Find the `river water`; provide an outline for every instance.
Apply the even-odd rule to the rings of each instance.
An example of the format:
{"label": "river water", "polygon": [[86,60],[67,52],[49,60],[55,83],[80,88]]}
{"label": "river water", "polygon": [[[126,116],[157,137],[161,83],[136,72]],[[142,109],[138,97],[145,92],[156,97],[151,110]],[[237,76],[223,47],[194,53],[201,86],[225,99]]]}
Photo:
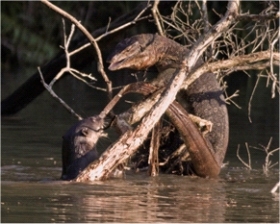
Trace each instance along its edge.
{"label": "river water", "polygon": [[[236,157],[237,144],[241,145],[241,156],[246,160],[244,141],[248,141],[250,145],[267,144],[270,136],[274,137],[272,149],[278,147],[278,124],[271,122],[263,129],[262,122],[254,122],[255,126],[245,125],[243,120],[234,113],[230,113],[231,124],[230,133],[230,142],[225,162],[230,162],[222,171],[219,177],[215,179],[206,179],[195,177],[167,175],[161,175],[157,177],[150,177],[145,173],[127,173],[126,179],[111,179],[103,182],[85,183],[76,183],[60,181],[61,169],[61,151],[62,135],[76,120],[72,117],[55,101],[45,92],[21,112],[12,117],[1,117],[1,222],[8,222],[279,222],[279,194],[271,194],[270,191],[279,180],[279,165],[272,168],[268,174],[264,174],[262,168],[265,155],[263,151],[251,149],[253,170],[249,171]],[[72,84],[67,80],[56,85],[56,90],[62,98],[67,99],[70,104],[75,106],[83,116],[93,115],[99,112],[91,108],[101,108],[105,105],[106,97],[95,93],[91,90],[84,91],[84,85]],[[98,143],[98,150],[103,151],[110,142],[110,138]],[[2,83],[2,95],[7,95],[11,90],[8,83]],[[69,85],[69,92],[60,91],[65,85]],[[278,161],[279,153],[272,156],[273,162]]]}

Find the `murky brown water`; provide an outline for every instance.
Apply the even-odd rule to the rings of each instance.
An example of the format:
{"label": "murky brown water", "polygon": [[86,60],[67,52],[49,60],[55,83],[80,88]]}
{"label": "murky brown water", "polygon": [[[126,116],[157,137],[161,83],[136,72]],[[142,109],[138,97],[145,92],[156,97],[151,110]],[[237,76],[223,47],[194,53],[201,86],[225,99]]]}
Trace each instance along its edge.
{"label": "murky brown water", "polygon": [[[278,222],[278,201],[269,193],[269,189],[275,179],[260,177],[262,173],[256,172],[249,175],[244,175],[244,170],[239,170],[237,173],[233,171],[229,172],[229,176],[236,176],[236,181],[232,182],[224,180],[225,174],[218,180],[206,180],[198,178],[169,176],[165,175],[155,178],[149,178],[145,175],[129,175],[126,180],[110,180],[102,183],[86,184],[77,184],[58,181],[2,181],[2,222],[9,222],[124,222]],[[27,168],[24,172],[22,167],[16,166],[11,168],[27,175],[39,175],[40,170],[29,173]],[[40,172],[44,174],[55,175],[58,170],[49,168],[48,172]],[[6,175],[10,172],[5,170]]]}
{"label": "murky brown water", "polygon": [[[231,138],[226,160],[229,164],[217,179],[207,179],[167,175],[152,178],[143,173],[134,174],[128,173],[126,179],[111,180],[89,184],[63,182],[59,180],[61,173],[61,135],[76,121],[45,93],[17,115],[9,118],[2,118],[1,133],[1,188],[1,214],[2,222],[279,222],[279,195],[274,195],[270,193],[271,188],[279,181],[279,170],[277,165],[268,175],[264,175],[261,167],[264,160],[264,153],[256,151],[252,159],[253,170],[249,172],[237,159],[235,154],[237,144],[244,144],[243,140],[238,140],[238,135],[242,139],[248,137],[249,142],[266,144],[275,127],[267,128],[271,132],[259,133],[248,132],[247,136],[243,136],[244,129],[239,122],[231,125]],[[97,113],[91,109],[94,105],[106,102],[106,97],[93,95],[89,91],[85,97],[92,100],[91,102],[68,96],[71,104],[75,103],[84,116]],[[80,91],[78,86],[69,86],[69,91]],[[99,146],[100,151],[105,144],[101,142]],[[81,92],[77,97],[85,95]]]}

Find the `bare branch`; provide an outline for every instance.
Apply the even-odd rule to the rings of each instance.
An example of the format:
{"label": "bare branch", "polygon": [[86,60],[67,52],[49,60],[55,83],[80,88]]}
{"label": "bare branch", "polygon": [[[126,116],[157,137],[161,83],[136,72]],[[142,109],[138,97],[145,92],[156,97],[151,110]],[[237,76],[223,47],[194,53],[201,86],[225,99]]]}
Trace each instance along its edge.
{"label": "bare branch", "polygon": [[251,116],[251,107],[253,96],[255,92],[260,79],[260,76],[258,76],[258,77],[252,92],[248,103],[248,118],[250,122],[251,123],[252,123]]}
{"label": "bare branch", "polygon": [[[103,38],[109,35],[119,31],[128,27],[142,20],[149,18],[150,16],[141,17],[147,10],[152,5],[148,4],[147,5],[133,20],[115,28],[115,29],[109,31],[105,30],[107,31],[94,39],[97,41],[99,41]],[[71,56],[88,47],[92,44],[90,43],[88,43],[84,45],[77,49],[76,49],[70,53],[70,57]],[[108,24],[107,28],[109,26]]]}
{"label": "bare branch", "polygon": [[78,114],[68,105],[60,98],[58,97],[52,89],[50,85],[46,84],[46,82],[45,81],[42,73],[40,67],[38,67],[38,71],[40,75],[42,82],[47,91],[59,102],[72,114],[78,118],[78,120],[82,120],[83,118]]}
{"label": "bare branch", "polygon": [[269,169],[270,169],[278,164],[278,162],[271,164],[272,163],[270,159],[270,158],[273,154],[274,153],[280,150],[280,148],[278,148],[271,150],[270,149],[272,141],[272,137],[271,137],[268,142],[267,146],[263,146],[261,145],[260,144],[261,148],[252,146],[248,146],[248,144],[247,142],[245,143],[248,157],[248,163],[247,163],[240,157],[239,152],[239,146],[238,144],[237,152],[237,156],[238,158],[243,164],[244,165],[251,170],[252,169],[251,164],[251,160],[249,147],[251,148],[258,149],[265,152],[266,153],[265,162],[263,165],[263,170],[264,174],[268,175]]}
{"label": "bare branch", "polygon": [[160,144],[160,133],[161,123],[160,121],[156,123],[156,124],[152,130],[152,135],[150,147],[148,163],[149,165],[149,175],[152,176],[157,176],[159,172],[159,163],[158,152]]}
{"label": "bare branch", "polygon": [[228,9],[224,17],[216,24],[204,35],[206,36],[201,36],[191,49],[188,55],[190,56],[190,61],[186,62],[189,68],[197,62],[199,58],[208,46],[224,32],[233,22],[238,14],[239,6],[239,0],[233,1],[234,0],[230,1],[229,2],[227,9],[228,7]]}
{"label": "bare branch", "polygon": [[88,38],[93,45],[96,51],[98,58],[98,63],[97,61],[98,66],[98,70],[101,74],[103,78],[107,85],[107,91],[109,99],[113,98],[112,97],[112,84],[104,70],[102,55],[96,40],[92,36],[82,24],[72,16],[63,10],[49,2],[48,0],[41,0],[42,4],[43,3],[61,15],[69,20],[78,27],[83,34]]}
{"label": "bare branch", "polygon": [[[273,65],[278,65],[280,60],[280,54],[274,50],[279,36],[275,36],[275,30],[271,28],[265,20],[269,20],[268,14],[252,15],[238,14],[239,0],[229,2],[226,14],[215,26],[210,27],[207,14],[206,0],[203,1],[202,6],[196,1],[198,7],[203,18],[197,20],[191,25],[186,12],[182,13],[187,17],[186,22],[174,13],[171,16],[171,21],[179,21],[178,24],[172,22],[161,15],[158,10],[159,0],[156,0],[153,4],[152,12],[157,27],[161,35],[169,31],[162,27],[166,25],[180,32],[176,38],[184,37],[190,43],[195,43],[190,51],[184,58],[180,67],[167,78],[165,80],[165,90],[160,89],[145,101],[150,100],[152,107],[149,112],[145,111],[139,118],[139,120],[144,116],[140,124],[134,130],[129,126],[123,129],[124,134],[115,145],[111,146],[102,156],[79,176],[76,181],[95,180],[106,179],[110,173],[116,166],[124,161],[137,150],[149,133],[160,117],[172,104],[176,94],[181,87],[186,88],[196,79],[201,75],[207,72],[222,72],[229,73],[236,70],[251,70],[253,69],[262,70],[266,68],[271,71],[265,76],[268,80],[272,80],[272,97],[275,97],[275,91],[279,91],[279,82],[273,69]],[[64,16],[77,25],[77,26],[88,38],[93,45],[97,53],[98,59],[98,69],[107,84],[107,90],[109,94],[109,98],[112,98],[112,88],[111,83],[104,70],[101,52],[96,42],[111,33],[123,28],[119,27],[114,30],[108,31],[110,23],[109,21],[106,32],[97,38],[93,38],[85,28],[74,18],[69,17],[66,12],[62,12]],[[260,21],[252,26],[251,22],[246,28],[249,32],[244,39],[240,40],[237,34],[239,28],[237,23],[232,23],[240,20]],[[104,118],[127,90],[124,88],[104,109],[99,115]],[[211,45],[209,61],[199,68],[193,68],[196,63],[209,46]],[[85,46],[90,46],[86,45],[70,53],[66,52],[68,71],[75,76],[77,74],[83,77],[83,74],[76,70],[70,69],[70,56],[74,54]],[[248,165],[239,157],[239,147],[238,145],[237,155],[241,162],[251,170],[251,158],[248,144],[246,142],[246,147],[248,155]],[[258,81],[263,75],[262,73],[258,75],[258,80],[252,93],[248,107],[248,115],[250,120],[251,103]],[[140,17],[149,6],[148,6],[131,22],[123,26],[128,26],[141,19]],[[69,38],[65,36],[64,45],[67,50],[72,34],[72,28]],[[228,101],[233,103],[232,98],[239,95],[237,90],[235,93],[227,97]],[[183,11],[182,6],[179,2],[174,5],[176,9]],[[213,62],[220,55],[229,59]],[[266,162],[267,167],[275,166],[268,159]],[[58,79],[66,70],[66,68],[58,73]],[[40,0],[47,5],[53,5],[46,0]],[[253,41],[248,41],[252,36],[257,36]],[[184,81],[185,78],[183,73],[187,74],[188,78]],[[279,13],[274,13],[279,19]],[[113,153],[120,152],[118,156]],[[269,43],[269,49],[265,46]],[[201,37],[197,41],[197,36]],[[252,53],[245,55],[246,52]],[[276,18],[271,17],[272,20]],[[55,81],[54,79],[51,86]]]}
{"label": "bare branch", "polygon": [[[77,182],[84,181],[92,181],[97,180],[106,179],[116,166],[126,160],[129,156],[133,154],[136,150],[143,142],[152,128],[175,98],[176,94],[184,80],[186,71],[184,67],[178,71],[178,70],[174,73],[169,85],[165,92],[159,100],[154,106],[152,110],[143,118],[141,123],[136,127],[134,131],[129,131],[122,135],[117,144],[115,144],[108,149],[103,153],[101,157],[80,174],[76,179]],[[113,154],[117,151],[120,153],[117,158]],[[121,148],[121,152],[117,150]],[[102,161],[102,163],[99,162]]]}
{"label": "bare branch", "polygon": [[279,190],[280,184],[280,180],[277,184],[276,182],[276,185],[272,188],[270,192],[273,194],[275,194],[277,190],[278,188]]}
{"label": "bare branch", "polygon": [[71,26],[71,30],[69,36],[69,38],[67,38],[66,32],[65,23],[64,19],[62,19],[64,39],[64,46],[63,48],[65,52],[66,58],[66,67],[62,69],[61,70],[53,79],[49,85],[51,89],[52,87],[57,80],[61,78],[61,76],[71,68],[70,63],[70,58],[68,54],[68,49],[70,42],[70,37],[71,39],[73,35],[75,30],[75,26],[73,25]]}
{"label": "bare branch", "polygon": [[165,36],[161,25],[160,22],[160,18],[159,18],[160,16],[158,8],[158,3],[159,5],[160,0],[155,0],[153,5],[152,10],[153,17],[155,21],[158,31],[161,36]]}
{"label": "bare branch", "polygon": [[[264,52],[259,52],[247,55],[237,56],[230,59],[209,63],[208,64],[206,63],[191,73],[189,77],[184,83],[183,87],[186,88],[195,80],[201,75],[207,72],[213,72],[218,71],[224,69],[234,68],[235,71],[243,69],[247,68],[243,66],[248,65],[248,69],[250,69],[250,65],[265,60],[269,61],[270,57],[270,51],[262,51]],[[280,61],[280,53],[274,52],[273,53],[273,58],[278,64]]]}
{"label": "bare branch", "polygon": [[[186,74],[188,75],[196,63],[198,59],[210,43],[220,36],[222,32],[228,28],[233,22],[235,17],[238,13],[239,1],[230,1],[228,5],[228,10],[225,16],[213,27],[209,31],[205,36],[200,38],[183,60],[180,69],[176,69],[168,83],[165,90],[161,95],[160,99],[156,102],[152,109],[145,115],[140,124],[136,127],[134,131],[128,131],[112,146],[105,152],[102,155],[98,160],[89,165],[76,179],[76,181],[90,181],[106,179],[116,166],[126,160],[129,156],[133,154],[146,138],[148,134],[169,106],[174,100],[176,95],[184,81]],[[208,176],[216,176],[219,172],[219,167],[216,170],[212,169],[213,173],[208,173]],[[118,153],[117,157],[113,154],[117,152]],[[212,168],[213,164],[211,164]]]}
{"label": "bare branch", "polygon": [[209,27],[208,13],[207,4],[207,0],[203,0],[202,3],[202,12],[204,24],[205,29],[204,32],[208,32],[210,25]]}
{"label": "bare branch", "polygon": [[230,103],[234,104],[237,108],[241,109],[241,107],[231,99],[239,96],[239,90],[237,90],[230,96],[229,97],[225,91],[226,98],[225,99],[225,100],[227,104],[231,104]]}
{"label": "bare branch", "polygon": [[63,75],[67,72],[68,72],[78,79],[84,82],[88,85],[92,86],[82,78],[76,75],[77,74],[81,75],[81,76],[89,78],[92,80],[96,80],[95,78],[90,75],[83,73],[79,72],[78,70],[74,69],[71,68],[70,58],[68,50],[69,46],[75,30],[75,26],[74,23],[71,27],[71,30],[69,35],[67,39],[65,24],[65,23],[64,19],[62,19],[64,35],[64,46],[62,47],[64,50],[66,58],[66,67],[62,68],[59,72],[53,79],[50,83],[49,85],[44,81],[43,75],[40,69],[40,67],[38,67],[38,71],[40,75],[43,85],[52,96],[57,100],[72,114],[78,118],[78,120],[82,120],[82,117],[78,114],[68,105],[60,98],[57,95],[52,89],[53,86],[56,81]]}
{"label": "bare branch", "polygon": [[263,166],[263,170],[265,174],[268,174],[269,169],[270,169],[278,164],[278,162],[276,162],[273,164],[271,164],[270,157],[271,156],[276,152],[280,150],[280,148],[277,148],[270,151],[270,147],[272,142],[272,136],[269,140],[269,141],[266,147],[263,147],[264,150],[266,154],[265,162]]}
{"label": "bare branch", "polygon": [[240,145],[238,145],[237,150],[237,157],[242,163],[242,164],[250,170],[252,169],[251,164],[251,160],[249,148],[247,143],[245,143],[248,157],[248,163],[247,163],[240,157],[239,152]]}
{"label": "bare branch", "polygon": [[98,41],[107,36],[118,31],[123,29],[144,19],[146,19],[150,17],[151,16],[141,17],[151,6],[148,2],[146,6],[131,22],[129,22],[127,23],[103,34],[96,38],[96,41]]}
{"label": "bare branch", "polygon": [[276,74],[274,74],[273,65],[273,50],[276,43],[279,42],[280,36],[280,30],[278,27],[278,34],[276,38],[272,41],[270,48],[270,74],[273,82],[272,85],[272,98],[276,97],[275,96],[276,87],[277,81]]}
{"label": "bare branch", "polygon": [[236,20],[239,21],[249,20],[252,21],[265,21],[272,20],[280,18],[280,12],[272,12],[274,13],[259,15],[261,14],[241,14],[236,17]]}

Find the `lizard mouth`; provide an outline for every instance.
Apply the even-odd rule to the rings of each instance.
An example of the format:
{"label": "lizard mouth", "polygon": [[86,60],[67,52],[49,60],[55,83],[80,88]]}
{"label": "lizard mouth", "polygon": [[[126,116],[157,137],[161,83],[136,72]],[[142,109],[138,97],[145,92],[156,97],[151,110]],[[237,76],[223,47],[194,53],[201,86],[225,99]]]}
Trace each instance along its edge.
{"label": "lizard mouth", "polygon": [[135,36],[131,38],[128,38],[119,43],[116,47],[112,54],[108,57],[107,62],[110,63],[108,69],[112,71],[118,70],[120,69],[127,68],[139,70],[145,69],[151,65],[151,58],[154,56],[149,54],[149,49],[150,44],[154,41],[155,35],[150,34],[147,38],[141,38],[141,34]]}
{"label": "lizard mouth", "polygon": [[110,62],[110,64],[108,68],[109,70],[114,71],[122,68],[123,61],[124,62],[127,60],[123,59],[118,61],[112,62],[114,61]]}
{"label": "lizard mouth", "polygon": [[129,46],[126,46],[126,43],[122,43],[122,42],[117,45],[116,50],[108,57],[107,62],[110,63],[109,70],[114,71],[114,70],[118,70],[124,68],[128,68],[133,67],[134,61],[139,56],[137,55],[141,53],[141,47],[139,43],[137,42],[134,43]]}
{"label": "lizard mouth", "polygon": [[125,68],[132,68],[133,70],[134,66],[135,61],[134,63],[135,58],[133,53],[133,55],[132,56],[122,57],[117,58],[114,57],[110,60],[106,62],[109,62],[110,64],[108,68],[109,70],[113,71]]}

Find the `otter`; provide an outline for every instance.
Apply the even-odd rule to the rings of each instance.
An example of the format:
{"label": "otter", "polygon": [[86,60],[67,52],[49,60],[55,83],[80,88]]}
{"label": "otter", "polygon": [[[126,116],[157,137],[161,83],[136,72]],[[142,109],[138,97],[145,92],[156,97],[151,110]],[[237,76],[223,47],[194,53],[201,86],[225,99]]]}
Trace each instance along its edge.
{"label": "otter", "polygon": [[[192,164],[195,168],[194,172],[200,176],[208,176],[207,170],[211,169],[216,170],[215,175],[219,173],[222,165],[225,154],[227,149],[229,133],[228,114],[223,93],[215,76],[213,73],[206,73],[202,75],[186,88],[181,90],[178,95],[181,99],[180,104],[185,106],[186,111],[208,121],[213,122],[212,131],[203,134],[195,127],[185,122],[177,125],[182,126],[186,126],[184,130],[186,138],[188,138],[188,142],[193,143],[189,150],[192,160]],[[179,68],[182,60],[189,51],[189,49],[170,39],[156,34],[139,34],[125,39],[118,43],[111,55],[108,57],[107,62],[110,63],[109,70],[113,71],[125,68],[137,70],[143,70],[155,65],[159,71],[159,75],[166,75],[165,71],[169,71],[174,68]],[[203,62],[201,59],[197,62],[196,66],[200,66]],[[197,140],[202,138],[202,141]],[[198,171],[203,169],[203,172]],[[211,153],[204,153],[206,151]]]}
{"label": "otter", "polygon": [[80,172],[86,168],[89,164],[98,158],[98,153],[96,149],[96,145],[99,138],[103,136],[104,119],[103,119],[98,116],[94,116],[83,119],[75,124],[63,135],[62,152],[62,171],[61,180],[71,180],[76,178]]}

